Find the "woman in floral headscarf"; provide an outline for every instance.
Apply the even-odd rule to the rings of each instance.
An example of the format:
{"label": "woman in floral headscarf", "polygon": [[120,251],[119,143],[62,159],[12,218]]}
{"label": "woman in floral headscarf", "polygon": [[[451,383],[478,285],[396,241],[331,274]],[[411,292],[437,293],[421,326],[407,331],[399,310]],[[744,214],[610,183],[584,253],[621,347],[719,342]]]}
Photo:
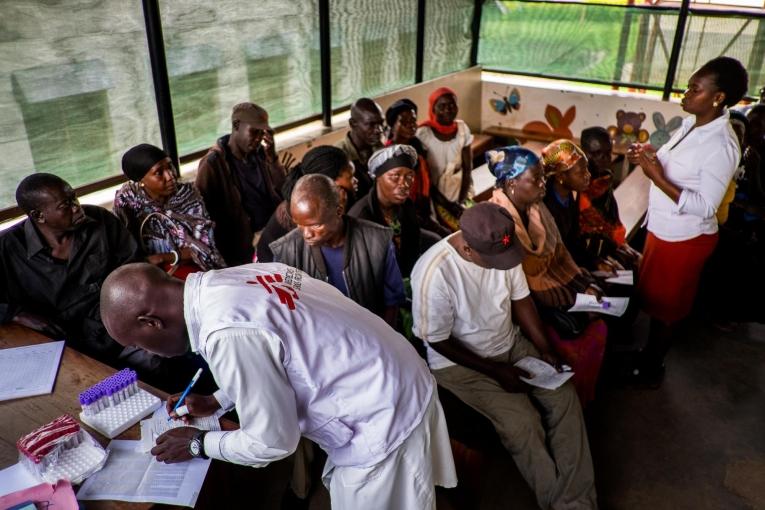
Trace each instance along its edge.
{"label": "woman in floral headscarf", "polygon": [[200,194],[191,183],[178,183],[178,172],[169,156],[162,150],[150,144],[140,144],[127,151],[122,158],[122,170],[130,180],[117,191],[114,202],[113,212],[123,221],[142,247],[148,262],[162,267],[174,276],[184,279],[189,273],[225,267],[225,263],[217,249],[213,237],[213,223],[210,219]]}
{"label": "woman in floral headscarf", "polygon": [[465,206],[470,205],[472,197],[472,156],[471,145],[473,137],[468,126],[463,121],[455,119],[458,113],[456,93],[447,87],[442,87],[435,90],[429,97],[429,119],[421,123],[416,135],[426,149],[432,185],[432,198],[437,219],[443,225],[452,231],[459,230],[459,218]]}
{"label": "woman in floral headscarf", "polygon": [[632,250],[623,249],[623,256],[613,258],[619,246],[624,245],[624,227],[616,220],[621,229],[611,227],[611,223],[602,221],[602,213],[593,207],[589,194],[593,187],[587,157],[581,148],[569,140],[561,139],[551,143],[542,150],[542,164],[547,180],[547,192],[544,199],[545,204],[555,220],[564,243],[577,264],[588,269],[611,273],[618,269],[624,269],[624,261],[629,261],[628,265],[633,266],[636,258],[631,255]]}
{"label": "woman in floral headscarf", "polygon": [[602,297],[602,291],[590,274],[575,263],[565,246],[552,216],[542,201],[546,191],[545,179],[540,160],[531,150],[518,146],[510,146],[486,152],[487,162],[490,170],[496,178],[495,189],[490,200],[508,210],[515,221],[517,237],[527,254],[522,263],[529,287],[543,320],[547,325],[548,338],[561,356],[575,371],[574,382],[583,405],[592,400],[605,349],[607,327],[602,319],[592,320],[585,314],[572,314],[566,311],[574,304],[578,292]]}

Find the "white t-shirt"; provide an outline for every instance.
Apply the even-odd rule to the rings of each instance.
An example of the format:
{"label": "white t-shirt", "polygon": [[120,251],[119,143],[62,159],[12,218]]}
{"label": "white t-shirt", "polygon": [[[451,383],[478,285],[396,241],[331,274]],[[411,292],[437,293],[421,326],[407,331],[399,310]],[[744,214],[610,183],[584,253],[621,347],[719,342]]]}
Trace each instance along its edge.
{"label": "white t-shirt", "polygon": [[445,368],[456,364],[435,351],[427,344],[445,340],[452,336],[459,340],[462,345],[474,353],[484,358],[499,355],[508,351],[515,341],[516,329],[512,322],[511,301],[523,299],[530,294],[521,264],[510,270],[485,269],[462,258],[449,243],[450,236],[433,245],[416,263],[411,276],[413,299],[413,333],[426,342],[428,364],[432,370]]}
{"label": "white t-shirt", "polygon": [[462,181],[462,149],[472,143],[473,139],[470,129],[462,120],[456,120],[458,128],[457,134],[452,140],[446,141],[438,140],[430,127],[420,127],[415,134],[427,150],[427,158],[431,179],[436,185],[438,189],[448,200],[456,202],[459,197]]}

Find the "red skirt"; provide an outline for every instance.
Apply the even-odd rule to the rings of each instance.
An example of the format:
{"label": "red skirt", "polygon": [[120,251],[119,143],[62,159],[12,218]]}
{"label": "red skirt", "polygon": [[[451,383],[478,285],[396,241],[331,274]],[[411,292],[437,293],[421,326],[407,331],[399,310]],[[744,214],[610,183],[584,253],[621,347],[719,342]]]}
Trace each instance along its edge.
{"label": "red skirt", "polygon": [[720,234],[703,235],[684,241],[675,242],[663,241],[649,232],[646,240],[639,272],[637,292],[640,299],[642,309],[653,318],[670,325],[688,316],[692,308],[697,291],[701,272],[705,263],[714,251]]}

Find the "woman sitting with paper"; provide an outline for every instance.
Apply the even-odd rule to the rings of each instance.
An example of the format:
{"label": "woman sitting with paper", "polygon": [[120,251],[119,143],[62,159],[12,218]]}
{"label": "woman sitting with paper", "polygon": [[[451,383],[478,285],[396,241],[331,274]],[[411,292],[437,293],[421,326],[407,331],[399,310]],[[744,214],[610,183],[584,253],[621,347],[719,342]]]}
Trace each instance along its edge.
{"label": "woman sitting with paper", "polygon": [[582,405],[592,400],[605,349],[607,328],[603,320],[591,318],[588,314],[567,312],[575,304],[577,293],[588,294],[600,300],[604,294],[592,275],[576,265],[564,244],[552,216],[542,201],[546,191],[545,179],[540,160],[531,150],[518,146],[510,146],[486,152],[490,170],[496,178],[495,189],[490,201],[503,207],[512,215],[516,225],[516,235],[527,254],[522,263],[529,288],[543,320],[547,325],[547,333],[556,350],[575,372],[574,380]]}

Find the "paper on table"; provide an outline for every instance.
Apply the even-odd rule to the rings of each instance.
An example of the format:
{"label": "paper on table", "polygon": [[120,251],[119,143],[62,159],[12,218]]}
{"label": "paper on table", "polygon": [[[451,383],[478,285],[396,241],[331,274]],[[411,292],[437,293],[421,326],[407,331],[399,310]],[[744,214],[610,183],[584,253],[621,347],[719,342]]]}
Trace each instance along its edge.
{"label": "paper on table", "polygon": [[43,344],[4,349],[0,350],[0,401],[51,393],[55,380],[64,346],[64,341],[57,341]]}
{"label": "paper on table", "polygon": [[14,492],[32,487],[40,484],[40,480],[36,477],[20,463],[18,463],[0,471],[0,497]]}
{"label": "paper on table", "polygon": [[199,418],[191,418],[188,425],[181,420],[174,420],[168,421],[169,415],[166,408],[166,402],[155,411],[151,418],[140,421],[141,437],[138,447],[140,452],[148,452],[155,446],[157,438],[165,432],[173,428],[188,426],[194,427],[203,430],[221,430],[219,418],[226,413],[221,409],[212,416]]}
{"label": "paper on table", "polygon": [[559,387],[575,374],[572,372],[558,372],[554,367],[542,360],[537,358],[527,356],[516,362],[515,366],[528,372],[533,376],[530,380],[521,376],[521,380],[531,385],[551,390],[557,389]]}
{"label": "paper on table", "polygon": [[633,270],[616,270],[617,276],[615,277],[607,278],[605,281],[610,283],[626,285],[634,285]]}
{"label": "paper on table", "polygon": [[136,451],[138,441],[120,440],[113,440],[107,448],[110,453],[105,467],[85,481],[77,494],[78,500],[113,500],[135,502],[147,502],[194,507],[210,464],[211,460],[199,458],[184,462],[172,464],[157,462],[153,456]]}
{"label": "paper on table", "polygon": [[601,313],[614,316],[622,316],[625,312],[629,303],[629,298],[623,297],[603,297],[602,302],[598,302],[595,296],[589,294],[577,293],[575,304],[567,311],[574,312],[590,312]]}

